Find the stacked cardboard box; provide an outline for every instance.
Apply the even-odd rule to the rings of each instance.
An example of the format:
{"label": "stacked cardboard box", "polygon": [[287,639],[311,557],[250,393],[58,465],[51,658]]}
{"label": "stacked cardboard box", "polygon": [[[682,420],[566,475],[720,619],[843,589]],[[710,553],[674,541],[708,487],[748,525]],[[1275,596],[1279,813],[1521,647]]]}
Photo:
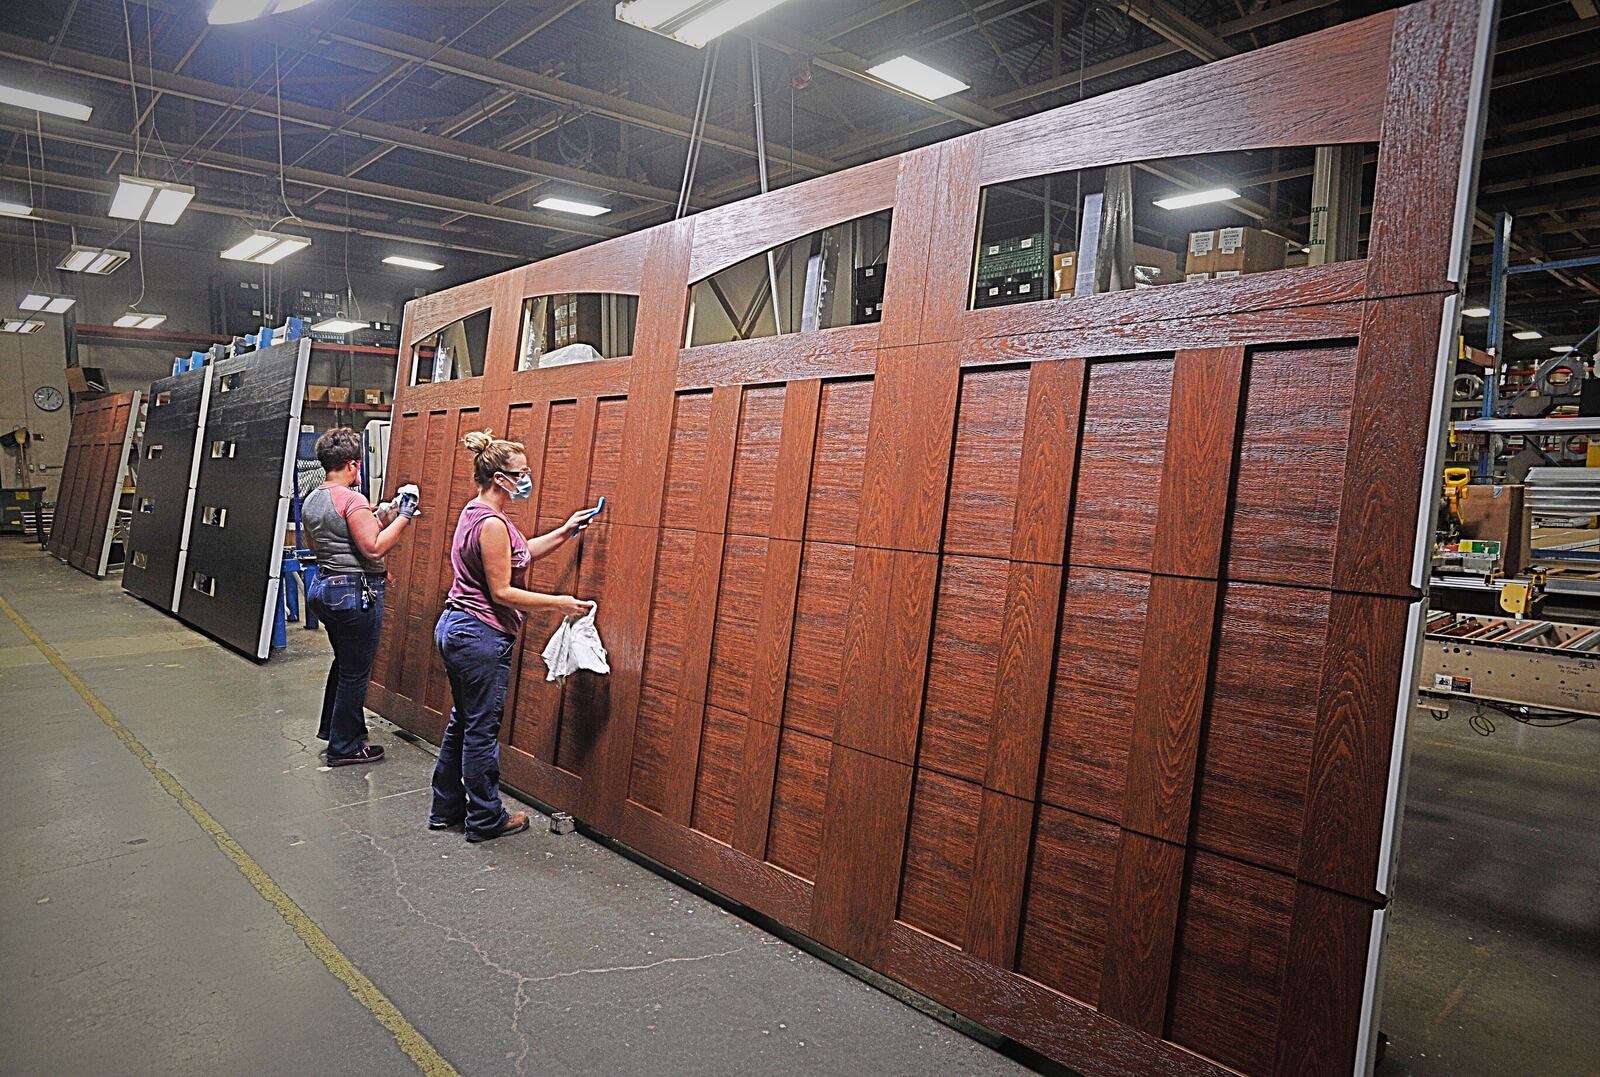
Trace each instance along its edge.
{"label": "stacked cardboard box", "polygon": [[1283,268],[1287,246],[1282,239],[1254,228],[1234,227],[1190,233],[1185,268],[1185,280],[1217,279]]}
{"label": "stacked cardboard box", "polygon": [[[1132,272],[1134,287],[1153,287],[1177,282],[1183,279],[1179,270],[1179,255],[1166,249],[1135,243],[1133,250]],[[1077,264],[1076,251],[1054,256],[1054,297],[1060,298],[1074,293]]]}

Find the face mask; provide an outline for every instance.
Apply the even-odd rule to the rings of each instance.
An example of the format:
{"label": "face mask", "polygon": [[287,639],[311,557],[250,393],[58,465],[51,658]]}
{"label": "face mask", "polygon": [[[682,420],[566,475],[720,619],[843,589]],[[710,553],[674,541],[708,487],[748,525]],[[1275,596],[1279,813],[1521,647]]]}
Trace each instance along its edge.
{"label": "face mask", "polygon": [[530,475],[524,474],[519,477],[515,485],[509,492],[512,499],[518,501],[530,500],[534,486],[533,481]]}

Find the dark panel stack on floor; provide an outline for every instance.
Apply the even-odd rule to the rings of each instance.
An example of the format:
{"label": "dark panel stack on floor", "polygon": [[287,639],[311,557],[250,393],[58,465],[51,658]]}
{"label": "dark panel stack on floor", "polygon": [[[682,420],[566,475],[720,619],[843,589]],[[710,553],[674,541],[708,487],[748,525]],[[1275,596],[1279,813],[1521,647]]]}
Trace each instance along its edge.
{"label": "dark panel stack on floor", "polygon": [[140,414],[142,393],[134,392],[103,395],[79,402],[74,410],[71,435],[61,475],[48,546],[50,552],[80,570],[100,579],[106,575],[121,498],[129,464],[129,453]]}
{"label": "dark panel stack on floor", "polygon": [[150,390],[127,560],[123,575],[123,589],[169,613],[177,607],[176,582],[188,544],[192,494],[210,389],[210,367],[155,381]]}
{"label": "dark panel stack on floor", "polygon": [[[400,551],[372,704],[403,725],[437,738],[450,701],[430,635],[448,577],[448,535],[472,486],[459,436],[485,425],[523,440],[538,489],[519,523],[544,530],[604,492],[612,505],[579,544],[534,567],[533,587],[597,598],[614,674],[547,685],[539,656],[553,619],[530,618],[504,728],[506,779],[721,892],[1087,1074],[1352,1073],[1371,1049],[1371,961],[1384,924],[1407,678],[1421,588],[1415,559],[1431,486],[1432,401],[1458,298],[1455,229],[1471,199],[1455,168],[1470,152],[1474,62],[1483,63],[1475,7],[1447,0],[1402,9],[606,243],[411,303],[403,337],[414,342],[477,310],[492,309],[488,372],[473,381],[399,387],[391,483],[422,483],[425,521]],[[1101,165],[1247,148],[1377,140],[1383,137],[1368,259],[1180,286],[967,310],[980,190],[994,183]],[[682,351],[689,285],[769,247],[890,206],[895,210],[881,323]],[[512,371],[521,300],[560,291],[640,294],[634,356],[557,370]],[[1330,109],[1321,88],[1330,79],[1361,91]]]}
{"label": "dark panel stack on floor", "polygon": [[229,645],[260,660],[269,657],[271,631],[279,599],[284,538],[288,520],[310,342],[302,339],[222,360],[198,370],[153,384],[148,444],[162,446],[158,459],[145,461],[152,477],[139,491],[132,546],[141,571],[125,578],[125,588]]}

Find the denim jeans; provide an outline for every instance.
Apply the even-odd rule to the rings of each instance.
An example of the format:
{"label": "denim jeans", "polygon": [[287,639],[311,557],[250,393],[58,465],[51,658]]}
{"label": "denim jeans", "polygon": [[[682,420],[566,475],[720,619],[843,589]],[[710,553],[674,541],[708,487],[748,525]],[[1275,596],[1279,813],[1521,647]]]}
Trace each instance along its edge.
{"label": "denim jeans", "polygon": [[443,735],[433,779],[430,825],[464,824],[468,834],[491,834],[504,826],[509,817],[502,804],[499,789],[499,736],[516,639],[488,625],[470,614],[446,608],[436,627],[435,640],[449,679],[454,703]]}
{"label": "denim jeans", "polygon": [[378,649],[384,606],[384,578],[368,576],[364,587],[359,578],[347,576],[324,577],[319,575],[308,591],[307,604],[326,629],[335,656],[327,678],[318,737],[328,741],[329,756],[353,756],[365,746],[367,734],[364,705],[372,666]]}

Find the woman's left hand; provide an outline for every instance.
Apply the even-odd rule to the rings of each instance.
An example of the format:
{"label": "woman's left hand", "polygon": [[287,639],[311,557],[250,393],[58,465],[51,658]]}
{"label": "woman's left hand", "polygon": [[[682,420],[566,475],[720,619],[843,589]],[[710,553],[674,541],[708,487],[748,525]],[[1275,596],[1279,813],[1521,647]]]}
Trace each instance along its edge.
{"label": "woman's left hand", "polygon": [[581,531],[592,519],[594,514],[592,509],[582,509],[572,515],[563,526],[563,531],[568,538],[577,536]]}

